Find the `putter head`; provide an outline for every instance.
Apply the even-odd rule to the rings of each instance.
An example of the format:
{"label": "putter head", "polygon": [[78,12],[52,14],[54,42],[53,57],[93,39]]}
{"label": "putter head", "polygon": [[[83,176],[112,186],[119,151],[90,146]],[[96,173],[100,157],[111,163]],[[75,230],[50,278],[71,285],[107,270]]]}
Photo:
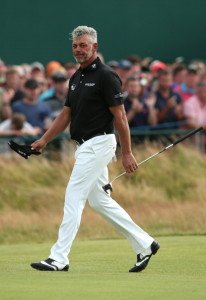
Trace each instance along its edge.
{"label": "putter head", "polygon": [[111,193],[113,191],[111,183],[109,183],[103,186],[102,187],[104,191],[108,194],[110,194],[108,192],[110,189]]}

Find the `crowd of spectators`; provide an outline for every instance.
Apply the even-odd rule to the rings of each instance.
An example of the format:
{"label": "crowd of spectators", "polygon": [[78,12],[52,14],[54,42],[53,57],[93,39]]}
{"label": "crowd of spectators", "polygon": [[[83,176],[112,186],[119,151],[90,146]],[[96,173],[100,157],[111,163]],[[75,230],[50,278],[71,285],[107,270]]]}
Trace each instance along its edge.
{"label": "crowd of spectators", "polygon": [[[206,66],[204,62],[199,60],[193,60],[186,64],[182,58],[178,58],[172,63],[167,63],[149,58],[140,59],[137,55],[133,55],[119,61],[115,60],[111,60],[106,63],[121,77],[125,100],[124,104],[130,128],[146,129],[191,129],[200,126],[206,127]],[[64,104],[67,93],[68,83],[73,73],[80,67],[74,63],[61,63],[57,61],[51,61],[44,66],[39,62],[35,62],[31,64],[13,65],[8,65],[0,59],[0,136],[36,136],[42,134],[48,127],[53,119],[58,115]],[[104,60],[101,54],[99,59]]]}

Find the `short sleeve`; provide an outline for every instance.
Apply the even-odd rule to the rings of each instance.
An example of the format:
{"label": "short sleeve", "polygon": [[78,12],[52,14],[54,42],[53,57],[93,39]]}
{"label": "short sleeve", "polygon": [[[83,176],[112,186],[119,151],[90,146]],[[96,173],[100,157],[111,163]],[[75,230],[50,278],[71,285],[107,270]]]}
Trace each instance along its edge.
{"label": "short sleeve", "polygon": [[122,91],[121,82],[120,78],[118,76],[115,72],[111,71],[108,71],[103,73],[102,76],[102,94],[103,100],[107,103],[108,107],[124,104],[124,99]]}

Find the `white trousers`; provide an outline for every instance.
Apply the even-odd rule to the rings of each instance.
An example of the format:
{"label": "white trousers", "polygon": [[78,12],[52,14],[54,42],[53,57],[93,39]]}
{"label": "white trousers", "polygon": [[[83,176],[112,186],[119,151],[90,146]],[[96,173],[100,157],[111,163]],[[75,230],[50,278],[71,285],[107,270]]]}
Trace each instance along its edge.
{"label": "white trousers", "polygon": [[99,213],[107,220],[128,239],[137,255],[142,252],[150,246],[154,239],[150,236],[137,225],[135,224],[125,210],[103,190],[102,186],[108,183],[108,172],[107,165],[115,155],[116,147],[116,141],[114,133],[95,137],[85,142],[75,151],[75,163],[66,191],[65,197],[64,216],[59,230],[58,239],[51,249],[51,252],[49,257],[63,264],[69,264],[68,256],[74,239],[80,226],[81,216],[87,199],[88,199],[90,206]]}

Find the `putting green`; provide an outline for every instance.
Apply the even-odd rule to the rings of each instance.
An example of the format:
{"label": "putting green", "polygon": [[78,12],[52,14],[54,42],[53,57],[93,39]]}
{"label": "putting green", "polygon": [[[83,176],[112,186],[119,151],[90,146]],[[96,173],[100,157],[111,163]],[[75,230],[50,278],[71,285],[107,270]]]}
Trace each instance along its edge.
{"label": "putting green", "polygon": [[70,268],[69,272],[40,272],[30,268],[30,262],[46,258],[51,245],[46,244],[8,245],[4,245],[0,246],[0,299],[5,300],[19,299],[22,300],[32,300],[36,299],[41,300],[67,299],[78,300],[126,300],[141,299],[145,300],[149,299],[168,300],[191,300],[206,299],[206,236],[176,236],[174,237],[161,237],[157,239],[161,244],[161,248],[156,256],[152,258],[147,269],[141,273],[128,273],[128,269],[132,266],[135,261],[135,256],[125,240],[76,241],[72,250],[70,257]]}

